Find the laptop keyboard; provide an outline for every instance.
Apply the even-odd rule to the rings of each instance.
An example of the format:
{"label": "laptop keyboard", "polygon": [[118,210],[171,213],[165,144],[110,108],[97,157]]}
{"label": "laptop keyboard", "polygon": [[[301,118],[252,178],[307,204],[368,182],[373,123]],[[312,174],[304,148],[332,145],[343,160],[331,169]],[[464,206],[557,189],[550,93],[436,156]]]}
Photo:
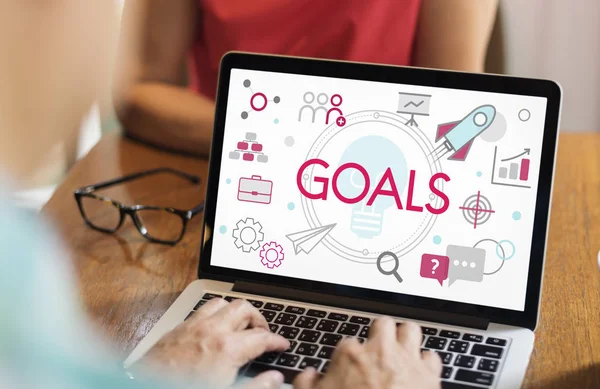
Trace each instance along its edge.
{"label": "laptop keyboard", "polygon": [[[253,299],[245,299],[262,313],[269,325],[270,330],[290,340],[290,348],[282,352],[267,352],[241,369],[240,374],[251,377],[268,370],[278,370],[283,373],[286,383],[291,383],[298,373],[308,367],[313,367],[324,374],[329,366],[331,357],[338,343],[345,337],[355,337],[361,343],[366,342],[372,318],[365,315],[351,315],[331,310],[309,309],[289,304],[282,304]],[[422,351],[432,350],[438,353],[442,360],[443,368],[441,379],[443,389],[459,389],[490,388],[494,387],[509,345],[508,340],[483,335],[423,326]],[[207,292],[186,318],[190,317],[196,310],[212,298],[223,298],[230,302],[241,297],[227,296]]]}

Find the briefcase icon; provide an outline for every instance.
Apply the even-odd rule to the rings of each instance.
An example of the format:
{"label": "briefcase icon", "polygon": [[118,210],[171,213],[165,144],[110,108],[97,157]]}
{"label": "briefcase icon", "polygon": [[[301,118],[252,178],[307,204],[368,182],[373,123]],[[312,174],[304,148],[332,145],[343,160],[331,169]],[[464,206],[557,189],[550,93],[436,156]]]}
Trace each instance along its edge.
{"label": "briefcase icon", "polygon": [[253,175],[249,178],[245,177],[241,177],[239,181],[237,199],[240,201],[250,202],[264,204],[270,204],[272,192],[273,181],[263,180],[261,176]]}

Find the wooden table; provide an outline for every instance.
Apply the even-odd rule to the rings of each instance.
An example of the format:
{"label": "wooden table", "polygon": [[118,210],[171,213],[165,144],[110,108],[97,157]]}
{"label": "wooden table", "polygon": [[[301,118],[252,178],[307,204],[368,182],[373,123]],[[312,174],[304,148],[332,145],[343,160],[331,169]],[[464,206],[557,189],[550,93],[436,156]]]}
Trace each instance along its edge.
{"label": "wooden table", "polygon": [[[90,315],[124,355],[132,350],[180,293],[196,276],[201,230],[201,216],[193,220],[183,241],[174,247],[152,244],[141,237],[129,219],[116,235],[103,234],[85,227],[77,209],[72,193],[76,188],[141,170],[166,166],[199,175],[204,179],[202,185],[193,185],[183,180],[167,176],[146,178],[139,182],[108,190],[106,194],[125,203],[170,206],[176,205],[180,208],[192,208],[204,198],[207,161],[166,154],[113,135],[105,137],[83,160],[79,161],[42,211],[54,221],[72,254],[80,285],[82,300]],[[600,388],[600,275],[597,258],[600,247],[600,133],[563,134],[560,139],[540,321],[535,345],[524,388]]]}

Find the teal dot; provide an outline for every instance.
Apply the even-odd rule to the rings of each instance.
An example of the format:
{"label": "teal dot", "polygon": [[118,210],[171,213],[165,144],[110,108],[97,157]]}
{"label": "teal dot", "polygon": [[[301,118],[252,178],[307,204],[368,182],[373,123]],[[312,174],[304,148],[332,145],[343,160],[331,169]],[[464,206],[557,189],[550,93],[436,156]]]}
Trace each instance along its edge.
{"label": "teal dot", "polygon": [[293,202],[289,202],[291,203],[288,203],[287,208],[290,210],[294,210],[295,208],[295,204]]}
{"label": "teal dot", "polygon": [[227,227],[225,225],[221,225],[219,228],[219,232],[222,234],[225,234],[227,231]]}
{"label": "teal dot", "polygon": [[227,178],[229,179],[226,179],[226,184],[230,184],[231,183],[231,179]]}
{"label": "teal dot", "polygon": [[513,211],[512,218],[515,220],[520,220],[521,218],[521,213],[519,211],[515,211],[514,213]]}
{"label": "teal dot", "polygon": [[481,177],[482,176],[482,172],[480,171],[479,171],[476,173],[477,177]]}
{"label": "teal dot", "polygon": [[279,123],[279,119],[277,118],[275,119],[274,120],[274,124],[278,124]]}
{"label": "teal dot", "polygon": [[441,236],[437,235],[436,234],[433,238],[434,245],[435,244],[440,244],[442,240]]}

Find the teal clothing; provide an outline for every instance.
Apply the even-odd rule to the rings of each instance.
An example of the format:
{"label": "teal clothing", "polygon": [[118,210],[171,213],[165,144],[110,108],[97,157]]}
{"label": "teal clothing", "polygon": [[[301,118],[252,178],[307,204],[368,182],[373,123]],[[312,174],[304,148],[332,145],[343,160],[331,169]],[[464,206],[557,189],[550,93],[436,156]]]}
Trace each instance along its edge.
{"label": "teal clothing", "polygon": [[[18,210],[10,205],[4,197],[0,196],[0,388],[85,389],[151,389],[159,385],[129,379],[123,369],[119,360],[106,344],[94,334],[91,324],[87,322],[78,304],[77,295],[71,275],[71,261],[64,253],[50,232],[50,228],[36,220],[38,215]],[[169,388],[173,385],[162,385]]]}

